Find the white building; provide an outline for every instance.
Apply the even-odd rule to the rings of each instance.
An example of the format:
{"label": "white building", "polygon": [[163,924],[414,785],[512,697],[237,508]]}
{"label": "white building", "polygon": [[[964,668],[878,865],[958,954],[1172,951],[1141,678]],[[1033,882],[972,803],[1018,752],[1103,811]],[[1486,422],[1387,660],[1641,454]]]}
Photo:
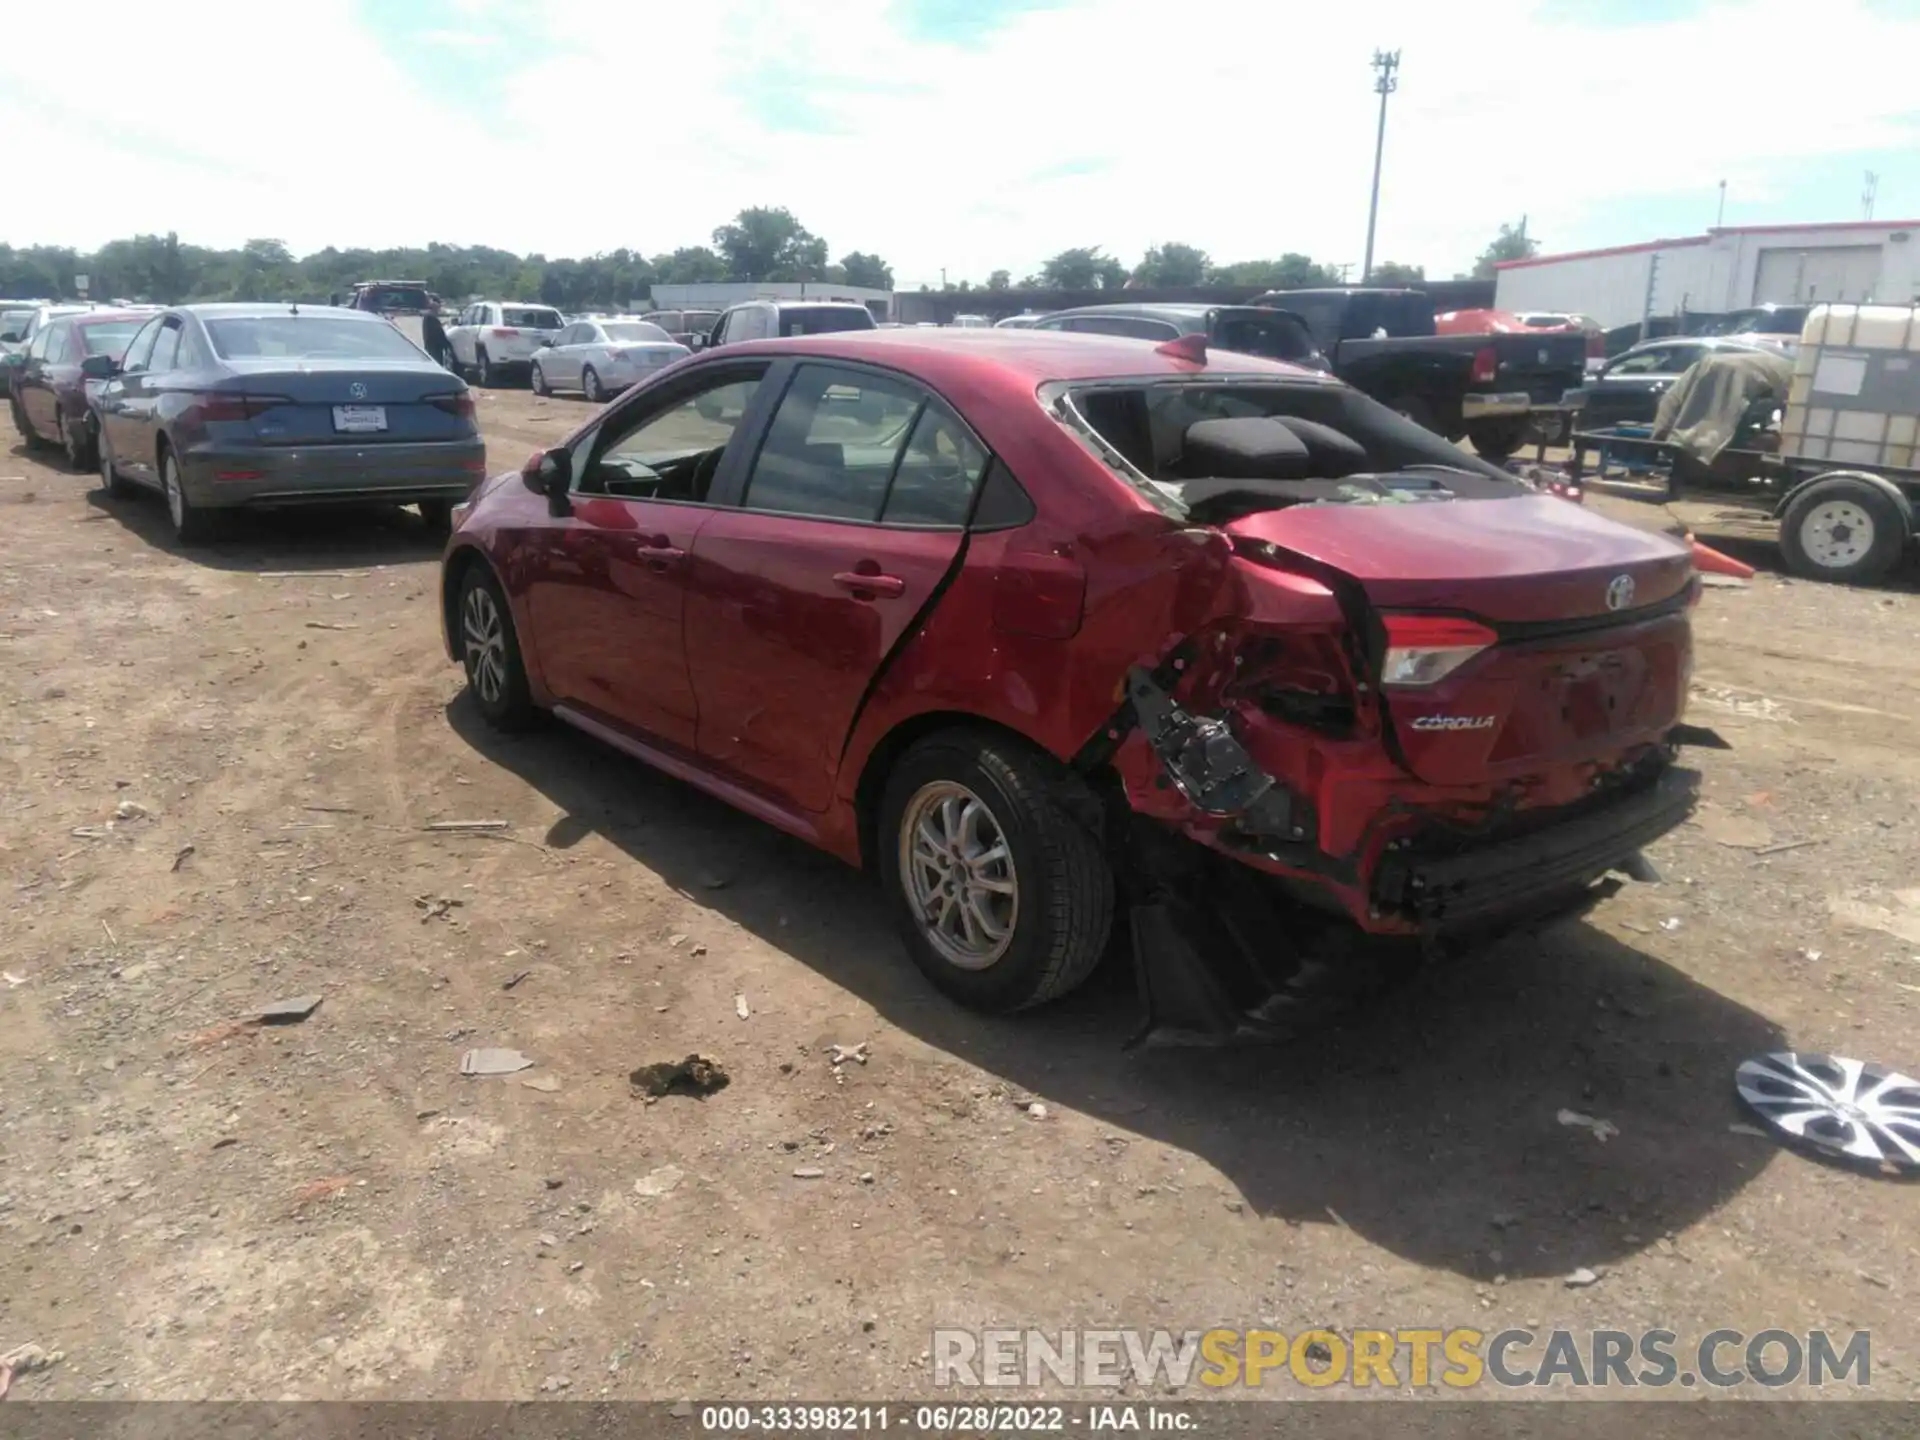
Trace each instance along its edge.
{"label": "white building", "polygon": [[776,300],[847,301],[866,305],[878,320],[890,319],[894,301],[892,291],[827,282],[723,282],[688,284],[654,284],[651,288],[652,308],[668,310],[719,310],[751,300]]}
{"label": "white building", "polygon": [[1608,328],[1640,321],[1645,314],[1724,313],[1764,304],[1865,301],[1902,305],[1920,301],[1920,263],[1915,259],[1920,221],[1875,221],[1779,226],[1724,227],[1696,236],[1506,262],[1497,267],[1495,308],[1508,311],[1574,312],[1589,315]]}

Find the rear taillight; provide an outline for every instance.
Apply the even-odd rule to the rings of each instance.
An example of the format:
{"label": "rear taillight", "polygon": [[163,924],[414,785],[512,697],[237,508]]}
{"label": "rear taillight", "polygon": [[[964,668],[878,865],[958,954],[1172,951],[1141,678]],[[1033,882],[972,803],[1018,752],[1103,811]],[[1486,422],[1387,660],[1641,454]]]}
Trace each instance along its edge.
{"label": "rear taillight", "polygon": [[1606,359],[1606,342],[1604,334],[1599,332],[1595,332],[1588,335],[1586,353],[1587,359]]}
{"label": "rear taillight", "polygon": [[183,420],[202,423],[246,421],[276,407],[295,403],[290,397],[267,395],[250,395],[221,392],[206,392],[189,396],[187,409],[182,413]]}
{"label": "rear taillight", "polygon": [[493,327],[490,333],[496,337],[506,338],[519,336],[521,332],[517,328],[507,327]]}
{"label": "rear taillight", "polygon": [[1474,356],[1471,374],[1472,382],[1476,384],[1490,384],[1497,378],[1499,365],[1497,350],[1493,347],[1489,346],[1478,349]]}
{"label": "rear taillight", "polygon": [[1387,645],[1381,680],[1385,686],[1418,687],[1431,685],[1446,677],[1479,653],[1498,642],[1495,632],[1476,621],[1450,616],[1390,615],[1384,617]]}
{"label": "rear taillight", "polygon": [[449,414],[463,418],[473,418],[476,413],[475,403],[470,392],[462,392],[427,397],[426,403]]}

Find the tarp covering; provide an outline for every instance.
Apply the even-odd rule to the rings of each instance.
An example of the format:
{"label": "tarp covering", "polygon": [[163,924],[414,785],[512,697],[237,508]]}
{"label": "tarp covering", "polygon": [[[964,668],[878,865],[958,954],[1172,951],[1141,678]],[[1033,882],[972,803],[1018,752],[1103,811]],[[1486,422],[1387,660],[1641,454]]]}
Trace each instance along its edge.
{"label": "tarp covering", "polygon": [[1783,407],[1792,376],[1795,361],[1785,355],[1768,352],[1712,351],[1680,377],[1662,399],[1656,415],[1652,439],[1671,442],[1700,464],[1710,465],[1731,444],[1750,410],[1759,402]]}

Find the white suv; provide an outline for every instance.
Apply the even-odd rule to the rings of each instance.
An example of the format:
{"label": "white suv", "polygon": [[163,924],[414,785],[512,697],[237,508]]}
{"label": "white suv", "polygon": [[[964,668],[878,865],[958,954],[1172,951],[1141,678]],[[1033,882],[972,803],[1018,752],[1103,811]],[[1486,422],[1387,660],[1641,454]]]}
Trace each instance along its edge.
{"label": "white suv", "polygon": [[465,307],[454,326],[446,328],[446,338],[452,353],[452,367],[485,387],[497,386],[507,374],[525,376],[529,371],[533,355],[567,326],[562,313],[550,306],[505,302],[480,302]]}

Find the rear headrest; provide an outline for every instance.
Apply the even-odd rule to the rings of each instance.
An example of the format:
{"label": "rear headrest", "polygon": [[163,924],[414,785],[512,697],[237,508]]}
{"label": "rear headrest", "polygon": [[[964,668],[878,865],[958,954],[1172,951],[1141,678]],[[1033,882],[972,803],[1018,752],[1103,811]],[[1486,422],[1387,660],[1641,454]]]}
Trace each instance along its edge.
{"label": "rear headrest", "polygon": [[1345,433],[1321,423],[1293,417],[1283,417],[1279,421],[1306,445],[1312,464],[1312,473],[1329,478],[1341,478],[1373,469],[1367,450]]}
{"label": "rear headrest", "polygon": [[1184,478],[1261,479],[1292,479],[1310,474],[1311,458],[1307,444],[1284,423],[1264,416],[1201,420],[1187,427],[1178,472]]}

